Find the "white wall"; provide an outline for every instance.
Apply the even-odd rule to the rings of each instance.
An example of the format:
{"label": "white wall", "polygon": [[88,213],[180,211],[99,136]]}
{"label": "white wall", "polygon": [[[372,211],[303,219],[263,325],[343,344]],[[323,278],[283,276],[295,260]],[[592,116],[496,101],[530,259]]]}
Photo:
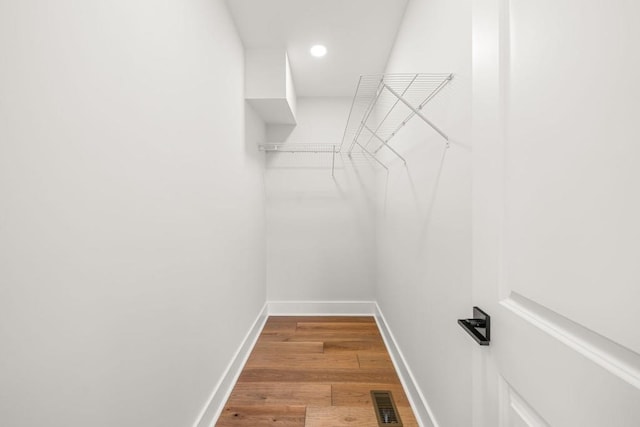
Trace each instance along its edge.
{"label": "white wall", "polygon": [[[0,292],[0,426],[191,426],[265,300],[263,160],[254,143],[263,139],[264,127],[243,104],[243,49],[224,5],[218,0],[133,0],[104,2],[27,0],[0,3]],[[245,145],[245,113],[249,121]]]}
{"label": "white wall", "polygon": [[[372,167],[370,163],[336,156],[334,180],[331,175],[332,157],[330,153],[269,153],[267,157],[266,186],[267,206],[267,295],[269,300],[369,300],[373,299],[374,281],[373,261],[374,249]],[[314,144],[340,144],[351,104],[351,98],[328,98],[299,98],[297,106],[297,125],[286,138],[272,136],[282,128],[275,127],[268,130],[272,137],[280,142]]]}
{"label": "white wall", "polygon": [[388,153],[385,161],[390,165],[389,175],[380,174],[380,196],[377,226],[377,301],[435,417],[435,422],[442,426],[471,426],[470,410],[471,402],[470,339],[455,322],[457,318],[471,317],[471,188],[470,117],[471,87],[470,2],[462,0],[411,0],[387,66],[387,73],[430,72],[453,72],[455,77],[445,90],[425,108],[425,115],[451,136],[451,147],[446,151],[444,140],[417,117],[402,129],[392,144],[407,160],[407,167]]}

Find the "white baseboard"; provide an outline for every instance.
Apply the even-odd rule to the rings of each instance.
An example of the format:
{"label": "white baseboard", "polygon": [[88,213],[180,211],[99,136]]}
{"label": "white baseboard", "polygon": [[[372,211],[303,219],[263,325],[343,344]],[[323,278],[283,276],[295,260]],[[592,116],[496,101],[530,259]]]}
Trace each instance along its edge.
{"label": "white baseboard", "polygon": [[386,321],[378,304],[376,302],[375,307],[375,318],[388,351],[391,357],[406,394],[409,400],[419,424],[422,427],[440,427],[437,422],[429,405],[419,387]]}
{"label": "white baseboard", "polygon": [[268,314],[268,304],[265,304],[261,310],[253,324],[214,389],[206,405],[201,412],[193,427],[212,427],[218,419],[231,392],[266,322]]}
{"label": "white baseboard", "polygon": [[373,301],[270,301],[268,304],[268,314],[276,316],[307,316],[316,315],[320,316],[324,315],[333,316],[355,316],[359,315],[374,316],[376,312],[376,303]]}
{"label": "white baseboard", "polygon": [[260,334],[269,315],[306,316],[374,316],[384,341],[417,419],[420,427],[439,427],[428,404],[416,382],[414,377],[377,303],[373,301],[268,301],[262,309],[211,395],[208,402],[193,427],[212,427],[219,417],[230,394]]}

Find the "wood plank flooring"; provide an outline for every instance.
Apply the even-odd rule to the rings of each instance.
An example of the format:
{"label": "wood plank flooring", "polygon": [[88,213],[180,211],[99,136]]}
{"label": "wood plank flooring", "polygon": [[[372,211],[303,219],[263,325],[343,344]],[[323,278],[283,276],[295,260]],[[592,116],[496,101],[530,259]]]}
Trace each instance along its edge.
{"label": "wood plank flooring", "polygon": [[401,419],[405,427],[418,427],[417,423],[373,317],[306,317],[269,317],[263,330],[216,425],[218,427],[260,427],[267,426],[290,427],[374,427],[378,425],[370,395],[370,390],[391,390]]}

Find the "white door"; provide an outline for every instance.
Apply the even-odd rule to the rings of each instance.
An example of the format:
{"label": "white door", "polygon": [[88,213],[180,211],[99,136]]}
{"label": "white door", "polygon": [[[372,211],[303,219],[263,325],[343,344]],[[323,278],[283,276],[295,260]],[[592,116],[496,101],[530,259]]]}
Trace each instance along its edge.
{"label": "white door", "polygon": [[474,242],[474,303],[491,315],[491,344],[487,347],[474,346],[473,413],[474,427],[532,426],[581,427],[640,426],[640,1],[628,0],[473,0]]}

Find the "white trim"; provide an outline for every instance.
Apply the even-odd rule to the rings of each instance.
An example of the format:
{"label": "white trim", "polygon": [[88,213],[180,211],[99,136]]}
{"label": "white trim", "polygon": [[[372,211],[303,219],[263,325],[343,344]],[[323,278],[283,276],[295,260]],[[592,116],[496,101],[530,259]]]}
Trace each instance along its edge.
{"label": "white trim", "polygon": [[211,427],[219,417],[230,394],[267,320],[268,306],[266,302],[247,334],[225,370],[222,376],[214,388],[205,406],[200,413],[193,427]]}
{"label": "white trim", "polygon": [[360,315],[371,316],[375,316],[376,304],[374,301],[271,301],[267,303],[268,305],[268,314],[276,316],[314,316],[356,316]]}
{"label": "white trim", "polygon": [[395,339],[378,304],[375,302],[375,318],[386,346],[410,403],[418,422],[421,427],[439,427],[433,412],[424,396]]}
{"label": "white trim", "polygon": [[607,338],[515,292],[511,292],[510,296],[499,303],[519,316],[606,370],[634,387],[640,390],[640,358],[634,351],[614,342]]}

